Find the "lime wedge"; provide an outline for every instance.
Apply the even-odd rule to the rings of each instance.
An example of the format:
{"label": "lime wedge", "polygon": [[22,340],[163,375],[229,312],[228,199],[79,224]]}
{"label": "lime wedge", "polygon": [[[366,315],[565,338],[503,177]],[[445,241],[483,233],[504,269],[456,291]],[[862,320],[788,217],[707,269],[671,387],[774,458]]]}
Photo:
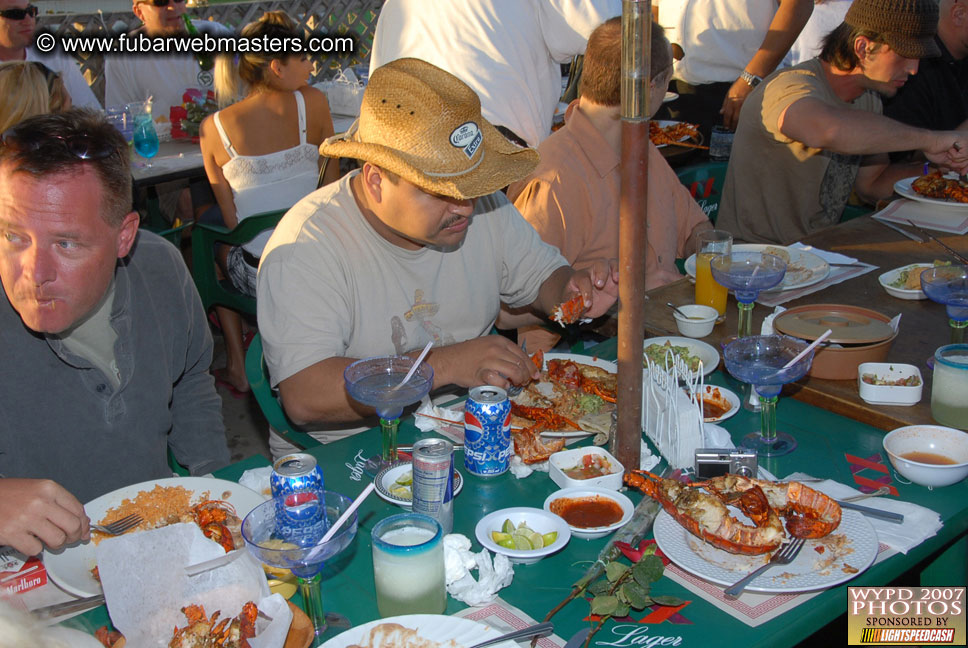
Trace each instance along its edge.
{"label": "lime wedge", "polygon": [[509,534],[496,531],[492,531],[492,538],[494,542],[500,545],[503,542],[511,541],[512,536]]}
{"label": "lime wedge", "polygon": [[533,548],[529,540],[525,537],[521,535],[512,536],[514,543],[516,549],[523,550],[532,550]]}
{"label": "lime wedge", "polygon": [[545,547],[542,534],[532,531],[529,535],[529,539],[533,549],[539,549]]}
{"label": "lime wedge", "polygon": [[413,480],[412,477],[412,471],[407,471],[395,480],[395,483],[403,485],[411,485]]}
{"label": "lime wedge", "polygon": [[502,529],[503,532],[509,534],[515,532],[515,525],[509,520],[511,519],[506,519],[503,524]]}
{"label": "lime wedge", "polygon": [[558,535],[557,531],[553,531],[548,533],[547,533],[542,536],[543,540],[543,546],[549,546],[555,542]]}
{"label": "lime wedge", "polygon": [[496,542],[499,546],[510,549],[516,549],[514,541],[511,536],[506,534],[501,534],[506,536],[506,539]]}

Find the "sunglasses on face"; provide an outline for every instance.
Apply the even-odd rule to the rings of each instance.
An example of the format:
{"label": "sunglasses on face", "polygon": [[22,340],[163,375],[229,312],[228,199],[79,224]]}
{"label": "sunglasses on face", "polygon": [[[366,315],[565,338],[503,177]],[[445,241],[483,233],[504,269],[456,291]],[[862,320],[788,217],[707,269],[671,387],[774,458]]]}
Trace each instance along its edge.
{"label": "sunglasses on face", "polygon": [[120,154],[120,150],[105,142],[99,141],[85,134],[81,134],[64,136],[41,133],[27,129],[19,129],[15,126],[0,135],[0,146],[26,152],[34,152],[53,145],[63,147],[74,157],[80,160],[98,160],[105,159],[115,154]]}
{"label": "sunglasses on face", "polygon": [[33,5],[29,5],[24,8],[15,8],[0,10],[0,17],[10,20],[24,20],[28,15],[31,17],[36,18],[39,12],[38,8]]}
{"label": "sunglasses on face", "polygon": [[165,7],[171,2],[175,4],[181,4],[185,2],[185,0],[143,0],[142,4],[151,4],[156,7],[160,8]]}

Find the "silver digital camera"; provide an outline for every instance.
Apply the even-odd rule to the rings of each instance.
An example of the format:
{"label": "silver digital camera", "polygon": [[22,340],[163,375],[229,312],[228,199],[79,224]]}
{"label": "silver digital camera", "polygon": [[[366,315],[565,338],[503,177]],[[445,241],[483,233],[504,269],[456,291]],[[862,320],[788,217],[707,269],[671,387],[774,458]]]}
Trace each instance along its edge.
{"label": "silver digital camera", "polygon": [[702,448],[695,451],[695,472],[697,478],[706,479],[730,473],[752,478],[756,477],[758,465],[756,452],[742,448],[732,449]]}

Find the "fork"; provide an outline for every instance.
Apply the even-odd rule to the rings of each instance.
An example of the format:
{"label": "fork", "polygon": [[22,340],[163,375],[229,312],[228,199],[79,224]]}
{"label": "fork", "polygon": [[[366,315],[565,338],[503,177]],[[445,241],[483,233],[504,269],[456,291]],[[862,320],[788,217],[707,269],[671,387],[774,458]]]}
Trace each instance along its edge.
{"label": "fork", "polygon": [[119,535],[142,523],[143,519],[138,513],[133,513],[129,515],[104,525],[93,524],[89,525],[91,529],[110,535]]}
{"label": "fork", "polygon": [[[518,395],[522,390],[524,386],[518,385],[512,385],[508,388],[507,393],[509,398],[512,398]],[[526,341],[522,343],[521,350],[527,355],[526,345]]]}
{"label": "fork", "polygon": [[805,541],[803,538],[797,538],[784,544],[774,553],[769,562],[763,565],[730,587],[724,590],[724,594],[729,598],[737,598],[749,583],[762,573],[775,565],[785,565],[791,563],[796,557],[802,548]]}

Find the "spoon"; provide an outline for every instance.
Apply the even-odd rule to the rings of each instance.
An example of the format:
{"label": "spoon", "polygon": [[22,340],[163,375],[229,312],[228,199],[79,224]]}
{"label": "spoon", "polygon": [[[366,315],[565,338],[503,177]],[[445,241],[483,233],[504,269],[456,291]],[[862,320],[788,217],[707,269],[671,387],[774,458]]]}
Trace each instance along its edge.
{"label": "spoon", "polygon": [[507,633],[498,637],[475,644],[469,648],[482,648],[506,641],[511,640],[528,638],[534,636],[541,636],[549,634],[554,631],[554,626],[552,622],[545,622]]}
{"label": "spoon", "polygon": [[687,315],[671,302],[667,302],[666,305],[672,309],[682,317],[685,319],[694,320],[698,320],[705,319],[701,317],[689,316]]}
{"label": "spoon", "polygon": [[391,389],[391,391],[396,391],[405,385],[412,377],[425,358],[432,346],[434,341],[430,340],[416,360],[402,381]]}

